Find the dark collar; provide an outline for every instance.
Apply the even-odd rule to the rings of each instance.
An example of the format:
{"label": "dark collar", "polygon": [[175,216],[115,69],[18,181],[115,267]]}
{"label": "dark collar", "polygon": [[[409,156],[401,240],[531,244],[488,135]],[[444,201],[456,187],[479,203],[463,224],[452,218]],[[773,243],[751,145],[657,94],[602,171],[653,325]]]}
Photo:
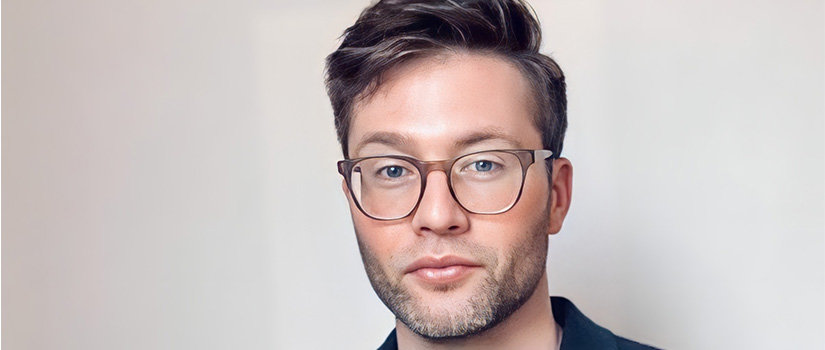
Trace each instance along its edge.
{"label": "dark collar", "polygon": [[[551,301],[554,319],[562,329],[562,337],[561,350],[598,349],[610,350],[625,349],[655,349],[617,336],[608,330],[599,326],[582,314],[571,301],[562,297],[551,297]],[[396,332],[393,330],[378,350],[398,350]]]}
{"label": "dark collar", "polygon": [[596,324],[579,311],[573,303],[567,299],[562,297],[551,297],[552,310],[555,321],[562,329],[562,337],[561,350],[574,349],[617,349],[615,335],[608,330]]}

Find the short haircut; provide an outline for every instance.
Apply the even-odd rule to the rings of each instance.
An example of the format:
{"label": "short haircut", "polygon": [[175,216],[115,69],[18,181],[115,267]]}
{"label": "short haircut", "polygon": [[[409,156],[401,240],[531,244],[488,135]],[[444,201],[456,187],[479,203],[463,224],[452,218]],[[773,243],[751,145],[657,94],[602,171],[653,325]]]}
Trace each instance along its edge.
{"label": "short haircut", "polygon": [[541,35],[540,25],[529,5],[520,0],[382,0],[365,9],[354,24],[344,32],[342,42],[336,51],[329,55],[326,62],[326,87],[333,108],[336,131],[345,157],[349,157],[348,136],[354,106],[359,101],[369,98],[381,84],[382,74],[412,59],[452,52],[468,52],[494,55],[514,64],[528,81],[534,94],[534,123],[542,135],[543,148],[553,151],[554,158],[561,154],[567,122],[565,85],[563,72],[553,59],[540,53]]}

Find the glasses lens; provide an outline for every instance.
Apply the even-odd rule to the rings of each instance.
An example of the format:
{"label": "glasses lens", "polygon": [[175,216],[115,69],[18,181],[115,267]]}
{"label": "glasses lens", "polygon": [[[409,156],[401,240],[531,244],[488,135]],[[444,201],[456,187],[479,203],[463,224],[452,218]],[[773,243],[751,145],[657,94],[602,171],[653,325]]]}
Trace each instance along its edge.
{"label": "glasses lens", "polygon": [[410,213],[416,204],[420,195],[421,179],[419,172],[415,166],[407,161],[400,159],[384,157],[361,160],[353,166],[351,176],[351,186],[354,197],[366,214],[377,219],[395,219],[403,217]]}
{"label": "glasses lens", "polygon": [[522,185],[523,175],[522,166],[518,156],[511,153],[492,151],[467,155],[457,160],[451,170],[451,181],[456,198],[469,211],[482,214],[490,214],[499,213],[510,209],[517,199]]}

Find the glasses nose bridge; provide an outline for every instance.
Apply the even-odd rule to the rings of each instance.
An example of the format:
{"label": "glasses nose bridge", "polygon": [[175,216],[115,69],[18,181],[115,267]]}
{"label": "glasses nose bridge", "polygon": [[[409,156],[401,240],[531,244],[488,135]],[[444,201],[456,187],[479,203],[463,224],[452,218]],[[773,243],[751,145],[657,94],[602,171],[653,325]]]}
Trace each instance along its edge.
{"label": "glasses nose bridge", "polygon": [[451,197],[457,204],[463,208],[455,194],[450,174],[452,167],[457,160],[457,158],[450,159],[435,161],[422,161],[418,160],[415,165],[416,165],[421,173],[421,186],[419,199],[415,207],[418,208],[422,201],[427,188],[429,173],[436,171],[441,171],[445,173],[446,179],[446,185]]}
{"label": "glasses nose bridge", "polygon": [[452,186],[449,183],[450,176],[450,172],[455,159],[446,159],[448,160],[432,161],[419,161],[418,165],[421,172],[422,180],[423,185],[426,186],[428,176],[431,172],[436,171],[440,171],[444,172],[447,177],[448,181],[448,186]]}

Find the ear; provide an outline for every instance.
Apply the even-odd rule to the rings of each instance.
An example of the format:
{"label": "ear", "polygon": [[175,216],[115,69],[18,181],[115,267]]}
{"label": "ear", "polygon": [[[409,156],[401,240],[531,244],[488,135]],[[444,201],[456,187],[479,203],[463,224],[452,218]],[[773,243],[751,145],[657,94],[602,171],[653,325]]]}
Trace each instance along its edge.
{"label": "ear", "polygon": [[549,234],[556,234],[561,230],[562,224],[570,207],[572,192],[572,179],[573,171],[571,162],[565,158],[558,158],[553,161],[551,190],[550,211],[550,217]]}

